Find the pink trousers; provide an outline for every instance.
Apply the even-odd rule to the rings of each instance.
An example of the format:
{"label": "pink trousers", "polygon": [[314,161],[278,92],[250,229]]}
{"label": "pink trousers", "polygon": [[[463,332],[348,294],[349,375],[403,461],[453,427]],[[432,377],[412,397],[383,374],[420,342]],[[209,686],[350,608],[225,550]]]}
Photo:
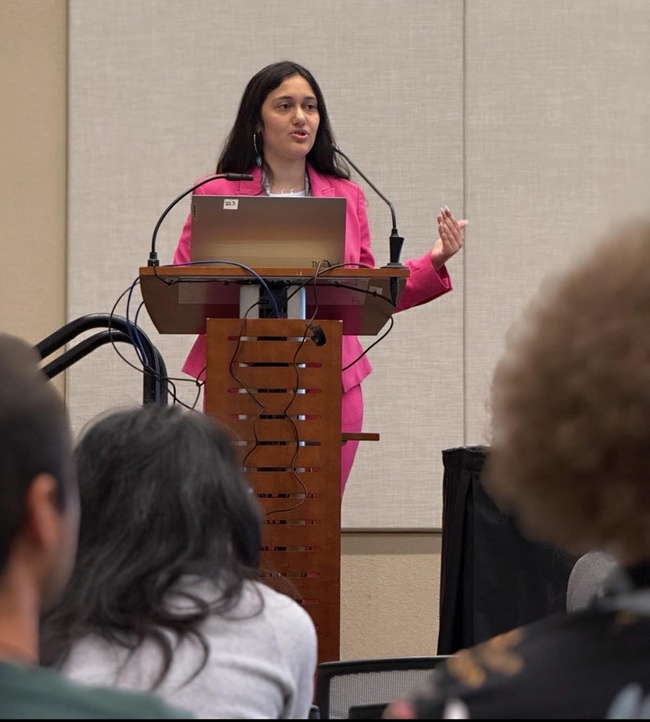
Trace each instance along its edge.
{"label": "pink trousers", "polygon": [[[361,385],[357,385],[342,395],[342,432],[352,433],[353,432],[361,432],[363,423],[363,397]],[[347,441],[342,445],[341,458],[341,495],[343,495],[354,461],[359,442],[357,441]]]}

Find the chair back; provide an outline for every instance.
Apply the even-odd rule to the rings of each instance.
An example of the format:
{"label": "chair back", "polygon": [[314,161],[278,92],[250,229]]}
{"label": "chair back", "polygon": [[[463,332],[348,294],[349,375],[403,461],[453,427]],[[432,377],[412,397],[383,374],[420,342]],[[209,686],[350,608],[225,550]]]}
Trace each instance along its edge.
{"label": "chair back", "polygon": [[[434,668],[448,657],[444,656],[421,656],[329,662],[319,663],[317,671],[316,694],[316,704],[320,711],[321,719],[349,719],[351,707],[368,706],[379,708],[403,695],[409,689],[426,679]],[[357,714],[359,710],[354,710],[353,714]]]}
{"label": "chair back", "polygon": [[379,703],[375,704],[371,704],[353,705],[349,708],[348,719],[381,719],[384,711],[389,703]]}

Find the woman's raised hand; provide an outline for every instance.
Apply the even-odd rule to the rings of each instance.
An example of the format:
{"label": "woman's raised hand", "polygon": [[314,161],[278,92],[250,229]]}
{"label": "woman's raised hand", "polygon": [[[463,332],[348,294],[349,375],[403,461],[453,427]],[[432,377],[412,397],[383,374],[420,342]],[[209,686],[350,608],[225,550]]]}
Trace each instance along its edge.
{"label": "woman's raised hand", "polygon": [[434,243],[431,255],[432,262],[436,270],[440,270],[445,263],[462,248],[464,239],[463,236],[463,229],[468,223],[467,219],[460,220],[456,220],[447,206],[440,209],[437,219],[439,236]]}

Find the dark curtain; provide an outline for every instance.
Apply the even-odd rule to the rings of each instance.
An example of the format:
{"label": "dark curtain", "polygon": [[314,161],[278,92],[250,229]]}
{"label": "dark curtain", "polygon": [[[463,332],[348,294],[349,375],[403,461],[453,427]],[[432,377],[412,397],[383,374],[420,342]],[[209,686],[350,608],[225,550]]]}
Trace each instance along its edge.
{"label": "dark curtain", "polygon": [[443,512],[440,615],[438,654],[451,654],[514,628],[565,610],[568,577],[576,558],[551,546],[527,540],[521,535],[512,519],[500,512],[481,485],[481,473],[490,448],[482,446],[453,448],[443,451]]}

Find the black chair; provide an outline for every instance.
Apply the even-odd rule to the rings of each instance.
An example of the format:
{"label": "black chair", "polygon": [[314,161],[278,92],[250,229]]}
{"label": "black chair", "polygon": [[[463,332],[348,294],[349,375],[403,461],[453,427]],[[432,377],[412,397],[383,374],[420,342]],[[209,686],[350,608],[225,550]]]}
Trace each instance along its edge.
{"label": "black chair", "polygon": [[339,719],[375,717],[390,702],[404,694],[407,690],[425,680],[435,667],[447,658],[446,656],[420,656],[348,661],[326,662],[318,664],[316,687],[316,704],[320,711],[321,719]]}
{"label": "black chair", "polygon": [[388,703],[376,703],[378,704],[353,705],[349,708],[348,719],[381,719],[384,711],[388,705]]}

